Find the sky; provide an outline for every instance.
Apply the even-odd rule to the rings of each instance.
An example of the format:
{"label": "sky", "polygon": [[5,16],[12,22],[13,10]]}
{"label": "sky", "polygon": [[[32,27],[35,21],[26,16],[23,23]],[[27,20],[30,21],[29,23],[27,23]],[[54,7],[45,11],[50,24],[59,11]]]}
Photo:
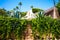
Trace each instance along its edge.
{"label": "sky", "polygon": [[[5,8],[7,10],[11,10],[17,6],[18,6],[18,3],[21,2],[22,2],[21,11],[27,11],[31,9],[31,5],[32,6],[35,8],[39,8],[45,10],[49,9],[49,8],[53,7],[53,0],[0,0],[0,8]],[[58,0],[54,0],[57,2],[58,2]]]}

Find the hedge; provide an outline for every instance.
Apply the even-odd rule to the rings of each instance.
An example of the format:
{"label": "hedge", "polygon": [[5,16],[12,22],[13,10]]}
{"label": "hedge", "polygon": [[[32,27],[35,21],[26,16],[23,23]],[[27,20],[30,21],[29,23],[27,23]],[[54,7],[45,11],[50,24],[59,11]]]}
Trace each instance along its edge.
{"label": "hedge", "polygon": [[[60,38],[60,19],[54,19],[50,17],[46,16],[41,16],[37,18],[32,20],[31,22],[32,24],[32,28],[33,34],[34,36],[39,36],[40,38],[45,36],[47,38],[46,36],[50,36],[52,34],[52,39],[53,38]],[[37,35],[37,34],[38,34],[39,35]],[[51,37],[50,37],[50,38],[51,38]]]}
{"label": "hedge", "polygon": [[[15,38],[16,37],[16,38],[20,38],[22,36],[23,32],[25,29],[26,28],[26,20],[20,20],[16,18],[2,17],[2,16],[0,17],[0,38],[2,38],[4,40],[8,38],[10,39],[13,39],[12,37],[14,37]],[[11,37],[11,36],[13,36]],[[14,37],[14,36],[16,36]]]}
{"label": "hedge", "polygon": [[58,19],[54,19],[50,17],[44,16],[38,17],[29,21],[25,20],[21,20],[20,18],[20,20],[16,18],[4,17],[1,16],[0,19],[0,39],[4,39],[2,40],[9,38],[13,39],[16,38],[20,38],[21,40],[21,38],[24,34],[24,32],[27,27],[26,26],[28,23],[31,24],[32,29],[33,33],[33,36],[36,37],[37,33],[40,38],[44,36],[42,35],[48,35],[52,34],[53,38],[60,38],[60,20]]}

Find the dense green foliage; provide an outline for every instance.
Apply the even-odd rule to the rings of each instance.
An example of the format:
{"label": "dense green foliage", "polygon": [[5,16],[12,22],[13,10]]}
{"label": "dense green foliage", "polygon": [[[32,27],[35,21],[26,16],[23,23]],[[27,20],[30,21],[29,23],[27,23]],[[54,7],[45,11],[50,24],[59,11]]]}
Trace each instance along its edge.
{"label": "dense green foliage", "polygon": [[58,9],[60,15],[60,0],[59,1],[56,6]]}
{"label": "dense green foliage", "polygon": [[22,12],[20,13],[21,17],[23,17],[28,13],[26,12]]}
{"label": "dense green foliage", "polygon": [[[25,29],[26,28],[26,20],[19,20],[14,18],[8,18],[8,17],[6,18],[6,17],[0,17],[0,35],[3,40],[5,40],[5,38],[11,38],[11,36],[13,37],[14,36],[18,38],[20,38],[22,36],[23,32]],[[13,35],[13,36],[12,35]]]}
{"label": "dense green foliage", "polygon": [[[46,36],[46,35],[48,36],[52,34],[52,36],[53,38],[60,38],[60,19],[53,19],[53,18],[46,16],[40,14],[40,15],[38,15],[38,17],[34,19],[28,21],[26,20],[17,19],[17,18],[15,18],[17,16],[21,15],[21,17],[22,17],[26,15],[26,12],[21,12],[21,10],[20,11],[17,10],[19,9],[19,7],[17,5],[16,8],[14,8],[14,10],[12,12],[14,12],[15,14],[14,14],[14,18],[12,17],[11,19],[10,17],[5,17],[7,14],[9,14],[8,16],[10,16],[10,11],[6,11],[5,9],[0,9],[0,39],[5,40],[5,39],[9,38],[13,40],[15,38],[19,39],[19,40],[22,39],[22,36],[24,36],[24,32],[27,27],[26,27],[28,24],[31,24],[32,30],[33,31],[33,35],[35,39],[36,36],[39,36],[39,38],[42,38],[43,36]],[[40,11],[44,11],[42,9],[39,9],[39,8],[33,8],[33,6],[31,6],[32,10],[33,13],[40,12]],[[56,6],[57,7],[60,14],[60,0]],[[21,9],[22,3],[21,2],[19,4],[20,5],[20,9]],[[19,14],[17,15],[17,14]],[[18,12],[17,11],[18,11]],[[2,16],[1,16],[2,15]]]}
{"label": "dense green foliage", "polygon": [[3,8],[2,10],[0,7],[0,15],[5,16],[7,16],[7,13],[5,9]]}
{"label": "dense green foliage", "polygon": [[[31,23],[32,21],[32,29],[34,36],[44,37],[42,36],[46,35],[45,36],[47,35],[48,36],[52,34],[52,39],[53,37],[56,38],[60,38],[60,20],[56,19],[51,19],[53,18],[45,16],[41,16],[37,18],[32,20]],[[37,34],[38,34],[38,35],[37,36]]]}
{"label": "dense green foliage", "polygon": [[39,12],[44,10],[37,8],[36,8],[32,8],[32,12],[34,13]]}
{"label": "dense green foliage", "polygon": [[[12,39],[16,38],[20,38],[20,40],[23,35],[24,37],[24,32],[27,27],[26,26],[28,23],[31,24],[32,29],[33,33],[33,36],[36,37],[36,36],[43,37],[43,35],[48,35],[52,34],[52,37],[56,38],[60,38],[60,20],[58,19],[54,19],[50,17],[42,15],[41,13],[38,17],[29,21],[25,20],[21,20],[20,18],[20,20],[15,18],[6,17],[2,16],[0,16],[0,38],[2,38],[4,40],[6,38],[12,38]],[[38,35],[37,36],[37,34],[38,34]],[[12,35],[13,35],[13,36],[12,37]]]}
{"label": "dense green foliage", "polygon": [[47,35],[51,33],[53,37],[58,37],[59,39],[60,35],[60,20],[58,19],[59,20],[55,19],[50,18],[52,17],[42,16],[38,17],[35,19],[30,20],[32,21],[23,20],[19,20],[14,18],[4,17],[1,16],[0,19],[0,34],[1,38],[6,38],[4,37],[10,38],[11,34],[14,33],[15,37],[19,38],[19,35],[21,37],[24,33],[24,31],[26,28],[27,23],[30,23],[32,25],[32,29],[34,36],[37,34],[40,36],[38,37],[42,37],[42,35]]}

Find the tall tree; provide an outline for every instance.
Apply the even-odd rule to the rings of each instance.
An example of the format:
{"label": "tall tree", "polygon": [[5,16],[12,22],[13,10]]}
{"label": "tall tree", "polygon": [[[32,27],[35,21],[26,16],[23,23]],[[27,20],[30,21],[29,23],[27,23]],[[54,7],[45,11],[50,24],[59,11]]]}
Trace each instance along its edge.
{"label": "tall tree", "polygon": [[16,7],[17,11],[19,8],[17,5]]}
{"label": "tall tree", "polygon": [[55,0],[53,0],[53,3],[55,7]]}
{"label": "tall tree", "polygon": [[33,8],[33,6],[30,7]]}
{"label": "tall tree", "polygon": [[60,0],[59,1],[60,3]]}
{"label": "tall tree", "polygon": [[22,2],[19,2],[19,4],[18,4],[20,7],[21,10]]}
{"label": "tall tree", "polygon": [[[22,1],[21,3],[20,1],[18,5],[20,6],[20,13],[21,11]],[[20,16],[18,17],[21,17],[21,13],[19,14]]]}
{"label": "tall tree", "polygon": [[13,8],[14,12],[14,17],[16,17],[16,13],[15,15],[16,11],[16,8]]}
{"label": "tall tree", "polygon": [[35,13],[43,11],[42,9],[36,8],[32,8],[32,12]]}
{"label": "tall tree", "polygon": [[14,12],[16,9],[17,8],[13,8]]}
{"label": "tall tree", "polygon": [[5,7],[4,9],[3,7],[2,10],[6,11]]}
{"label": "tall tree", "polygon": [[6,13],[6,10],[5,9],[1,9],[0,7],[0,15],[4,15],[5,17]]}
{"label": "tall tree", "polygon": [[60,0],[59,0],[56,6],[58,8],[59,16],[60,14]]}

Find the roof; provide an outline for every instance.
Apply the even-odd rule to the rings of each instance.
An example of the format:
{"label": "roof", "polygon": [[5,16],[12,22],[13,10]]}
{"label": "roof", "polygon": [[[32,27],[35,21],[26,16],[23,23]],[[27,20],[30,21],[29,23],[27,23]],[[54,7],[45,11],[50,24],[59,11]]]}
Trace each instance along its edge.
{"label": "roof", "polygon": [[[54,10],[54,7],[49,8],[51,9],[45,10],[44,14],[45,13],[46,14],[50,14],[48,13]],[[56,6],[55,9],[57,9]]]}

